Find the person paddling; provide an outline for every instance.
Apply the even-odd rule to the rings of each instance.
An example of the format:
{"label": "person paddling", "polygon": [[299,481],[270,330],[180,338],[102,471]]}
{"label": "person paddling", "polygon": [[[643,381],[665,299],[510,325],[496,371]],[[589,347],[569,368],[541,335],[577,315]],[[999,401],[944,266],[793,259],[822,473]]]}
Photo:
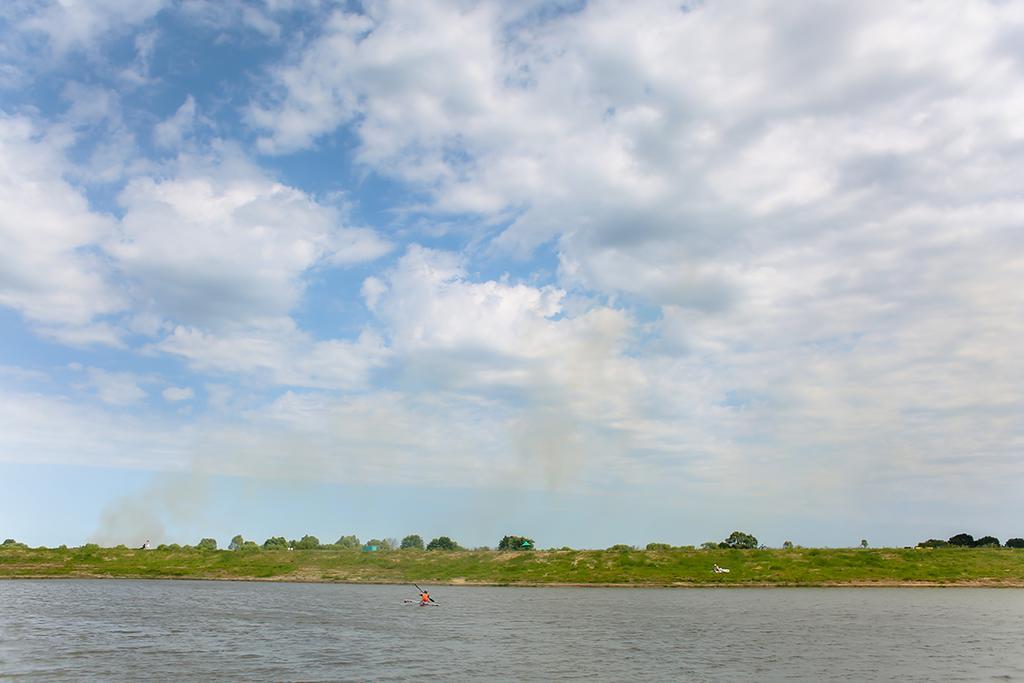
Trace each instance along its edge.
{"label": "person paddling", "polygon": [[420,602],[424,605],[429,603],[433,600],[430,598],[429,591],[423,590],[420,595]]}

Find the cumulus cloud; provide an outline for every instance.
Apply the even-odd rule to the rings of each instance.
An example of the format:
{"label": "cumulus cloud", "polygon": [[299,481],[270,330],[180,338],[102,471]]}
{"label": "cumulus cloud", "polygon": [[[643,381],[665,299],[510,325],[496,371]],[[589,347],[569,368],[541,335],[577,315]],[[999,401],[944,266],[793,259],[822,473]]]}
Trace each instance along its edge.
{"label": "cumulus cloud", "polygon": [[0,121],[0,304],[14,308],[56,336],[108,337],[93,324],[95,317],[123,310],[127,302],[123,292],[110,281],[102,252],[95,248],[113,234],[116,225],[112,217],[92,212],[83,192],[66,181],[63,176],[68,165],[64,150],[71,141],[65,137],[52,137],[25,117],[1,116]]}
{"label": "cumulus cloud", "polygon": [[134,287],[133,293],[143,310],[151,310],[180,324],[211,328],[220,328],[288,315],[304,291],[303,275],[309,270],[322,265],[352,263],[376,258],[390,251],[390,244],[372,230],[345,226],[341,212],[292,187],[274,181],[238,153],[228,148],[217,158],[183,156],[178,160],[174,173],[164,177],[139,177],[131,180],[118,198],[124,210],[119,240],[107,248]]}

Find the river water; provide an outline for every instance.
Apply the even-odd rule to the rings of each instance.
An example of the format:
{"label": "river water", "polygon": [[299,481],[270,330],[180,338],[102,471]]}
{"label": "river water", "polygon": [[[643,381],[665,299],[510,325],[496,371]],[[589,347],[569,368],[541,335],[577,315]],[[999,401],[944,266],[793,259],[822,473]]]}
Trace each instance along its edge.
{"label": "river water", "polygon": [[1024,589],[666,589],[433,587],[432,595],[442,606],[431,609],[402,605],[403,598],[417,597],[412,587],[324,584],[103,580],[0,580],[0,678],[34,680],[300,681],[373,680],[588,680],[727,681],[748,680],[947,681],[1024,680]]}

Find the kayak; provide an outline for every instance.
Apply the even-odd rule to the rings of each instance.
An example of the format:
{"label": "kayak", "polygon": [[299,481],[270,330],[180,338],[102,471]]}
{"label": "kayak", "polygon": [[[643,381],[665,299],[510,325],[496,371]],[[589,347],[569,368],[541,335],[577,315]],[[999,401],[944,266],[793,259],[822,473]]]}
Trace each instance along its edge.
{"label": "kayak", "polygon": [[440,605],[435,602],[431,602],[423,603],[422,601],[413,599],[406,599],[402,602],[407,605],[414,605],[430,607],[437,607]]}

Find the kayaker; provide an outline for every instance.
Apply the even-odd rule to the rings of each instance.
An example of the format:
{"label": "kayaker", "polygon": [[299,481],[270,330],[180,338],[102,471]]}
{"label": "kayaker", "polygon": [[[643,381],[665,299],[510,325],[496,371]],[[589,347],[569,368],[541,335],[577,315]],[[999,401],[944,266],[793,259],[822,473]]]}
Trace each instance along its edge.
{"label": "kayaker", "polygon": [[421,604],[425,604],[430,603],[431,599],[428,591],[425,590],[420,594]]}

